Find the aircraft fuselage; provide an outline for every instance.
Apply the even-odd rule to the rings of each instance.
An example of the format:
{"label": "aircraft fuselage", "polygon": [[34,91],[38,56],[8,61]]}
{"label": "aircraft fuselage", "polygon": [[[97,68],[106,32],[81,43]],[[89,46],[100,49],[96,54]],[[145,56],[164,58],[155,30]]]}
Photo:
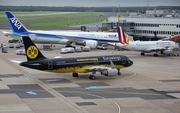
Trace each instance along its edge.
{"label": "aircraft fuselage", "polygon": [[130,50],[143,51],[145,51],[149,49],[149,50],[152,49],[153,51],[153,48],[159,48],[157,47],[162,48],[160,47],[164,48],[168,48],[175,47],[176,46],[174,42],[170,41],[149,41],[151,42],[147,41],[137,41],[133,42],[130,42],[130,44],[122,46],[122,48]]}
{"label": "aircraft fuselage", "polygon": [[107,56],[96,56],[82,57],[64,58],[45,59],[40,59],[33,61],[29,61],[20,63],[20,65],[26,67],[43,71],[51,72],[64,73],[73,72],[82,73],[91,72],[85,69],[92,67],[93,66],[105,66],[110,68],[111,67],[110,63],[110,59],[112,60],[116,68],[119,70],[122,68],[131,66],[133,63],[129,58],[123,55],[109,55]]}

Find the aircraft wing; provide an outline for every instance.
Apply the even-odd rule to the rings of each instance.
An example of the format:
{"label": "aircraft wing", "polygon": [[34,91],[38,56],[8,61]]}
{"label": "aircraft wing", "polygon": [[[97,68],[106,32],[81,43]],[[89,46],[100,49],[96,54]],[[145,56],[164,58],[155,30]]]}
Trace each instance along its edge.
{"label": "aircraft wing", "polygon": [[170,49],[169,47],[152,47],[145,50],[146,51],[160,51]]}
{"label": "aircraft wing", "polygon": [[86,68],[86,70],[91,71],[100,71],[110,69],[110,67],[100,66],[92,66],[94,67]]}
{"label": "aircraft wing", "polygon": [[116,46],[116,43],[114,43],[108,42],[107,44],[114,46]]}
{"label": "aircraft wing", "polygon": [[76,70],[76,72],[82,72],[80,73],[84,72],[82,73],[87,72],[91,72],[95,71],[96,73],[96,71],[101,72],[104,70],[112,69],[110,67],[102,66],[93,66],[91,67],[84,67]]}
{"label": "aircraft wing", "polygon": [[80,38],[80,37],[71,36],[63,35],[58,35],[68,40],[69,41],[76,42],[81,41],[85,40]]}
{"label": "aircraft wing", "polygon": [[12,60],[11,61],[11,62],[18,63],[18,64],[23,62],[24,61]]}

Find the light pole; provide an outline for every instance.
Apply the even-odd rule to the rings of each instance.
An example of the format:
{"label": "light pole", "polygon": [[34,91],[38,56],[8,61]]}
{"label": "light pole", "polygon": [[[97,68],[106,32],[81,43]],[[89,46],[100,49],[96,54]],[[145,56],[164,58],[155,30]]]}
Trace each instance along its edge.
{"label": "light pole", "polygon": [[118,4],[118,25],[119,23],[119,17],[120,19],[119,14],[120,16],[119,11],[120,4]]}
{"label": "light pole", "polygon": [[115,21],[115,16],[116,18],[115,13],[115,8],[111,11],[113,11],[114,23]]}

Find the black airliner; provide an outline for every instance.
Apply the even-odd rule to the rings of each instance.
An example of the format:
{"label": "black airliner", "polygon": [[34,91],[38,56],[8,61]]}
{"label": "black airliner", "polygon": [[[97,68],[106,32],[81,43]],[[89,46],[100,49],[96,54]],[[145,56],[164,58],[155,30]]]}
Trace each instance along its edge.
{"label": "black airliner", "polygon": [[85,73],[92,72],[92,74],[88,78],[93,80],[97,78],[94,75],[97,71],[101,73],[103,75],[110,77],[121,74],[120,69],[131,66],[133,63],[127,56],[121,55],[112,55],[92,56],[79,57],[65,58],[54,58],[50,59],[43,56],[43,55],[32,41],[28,36],[24,36],[23,39],[24,44],[27,58],[27,61],[23,62],[22,62],[18,65],[22,66],[43,71],[50,72],[63,73],[67,73],[72,72],[72,76],[74,77],[78,77],[78,73]]}

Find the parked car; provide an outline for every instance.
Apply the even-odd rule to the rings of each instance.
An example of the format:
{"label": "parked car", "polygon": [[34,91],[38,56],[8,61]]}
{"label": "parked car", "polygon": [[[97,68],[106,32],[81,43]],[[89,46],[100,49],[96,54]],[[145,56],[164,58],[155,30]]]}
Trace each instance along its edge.
{"label": "parked car", "polygon": [[25,49],[20,49],[16,50],[16,55],[25,55],[26,54]]}
{"label": "parked car", "polygon": [[90,51],[90,47],[88,46],[84,46],[82,49],[83,52],[89,52]]}
{"label": "parked car", "polygon": [[14,43],[9,43],[9,48],[14,48]]}
{"label": "parked car", "polygon": [[107,44],[101,44],[103,45],[98,45],[97,48],[98,49],[106,50],[107,48]]}
{"label": "parked car", "polygon": [[10,43],[17,43],[18,41],[18,39],[13,39],[11,40],[7,41]]}
{"label": "parked car", "polygon": [[20,43],[16,43],[15,47],[18,48],[22,47],[21,46]]}
{"label": "parked car", "polygon": [[66,47],[66,48],[69,54],[70,53],[74,53],[74,51],[75,51],[73,47]]}
{"label": "parked car", "polygon": [[61,54],[67,54],[68,52],[69,51],[65,48],[61,48],[60,51]]}
{"label": "parked car", "polygon": [[20,45],[20,47],[24,47],[24,44],[23,43],[19,43]]}
{"label": "parked car", "polygon": [[80,46],[76,46],[75,48],[75,52],[82,52],[82,48]]}

